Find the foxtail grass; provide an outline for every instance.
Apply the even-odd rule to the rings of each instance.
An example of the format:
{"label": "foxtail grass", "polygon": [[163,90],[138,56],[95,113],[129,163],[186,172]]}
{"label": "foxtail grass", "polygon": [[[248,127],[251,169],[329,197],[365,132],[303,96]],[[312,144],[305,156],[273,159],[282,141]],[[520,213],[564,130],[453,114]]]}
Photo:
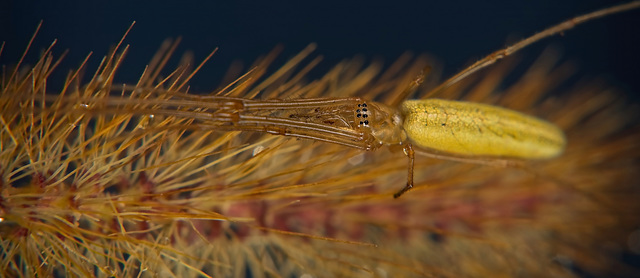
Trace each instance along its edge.
{"label": "foxtail grass", "polygon": [[[565,92],[556,92],[559,85],[572,73],[572,65],[559,62],[552,52],[545,53],[522,77],[508,87],[502,83],[516,62],[511,58],[439,92],[438,97],[499,105],[550,120],[567,132],[567,151],[557,159],[526,163],[517,167],[501,167],[417,157],[415,173],[416,188],[398,199],[391,197],[406,181],[406,158],[402,152],[384,148],[373,153],[310,140],[246,131],[220,131],[195,125],[192,119],[166,115],[122,113],[84,113],[82,100],[117,95],[160,101],[176,94],[218,94],[247,98],[299,98],[356,96],[392,104],[400,102],[406,87],[424,67],[436,64],[423,56],[404,56],[388,68],[356,59],[343,61],[317,80],[306,75],[315,64],[312,44],[282,66],[272,65],[275,52],[258,59],[251,68],[214,92],[190,92],[189,79],[200,68],[187,58],[174,70],[164,68],[176,45],[170,41],[161,47],[136,84],[118,84],[118,69],[126,63],[127,46],[122,43],[103,58],[97,70],[83,66],[70,72],[62,88],[50,89],[46,82],[59,61],[48,48],[34,66],[6,68],[0,90],[0,249],[0,277],[290,277],[466,277],[526,276],[543,277],[571,277],[581,273],[597,275],[630,275],[637,270],[616,258],[626,250],[626,238],[638,225],[640,134],[637,114],[618,91],[602,82],[582,82]],[[437,72],[430,74],[414,98],[425,94],[439,83]]]}

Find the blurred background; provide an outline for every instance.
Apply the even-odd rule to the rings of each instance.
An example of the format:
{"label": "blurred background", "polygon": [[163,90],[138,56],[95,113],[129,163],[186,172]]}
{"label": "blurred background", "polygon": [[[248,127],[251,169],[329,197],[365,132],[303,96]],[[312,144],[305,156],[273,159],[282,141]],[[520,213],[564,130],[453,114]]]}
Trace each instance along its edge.
{"label": "blurred background", "polygon": [[[445,76],[450,76],[474,61],[506,45],[566,19],[623,1],[582,0],[564,1],[432,1],[417,4],[397,1],[359,1],[339,4],[323,1],[299,3],[293,1],[276,3],[237,1],[82,1],[29,1],[1,0],[0,5],[0,41],[7,42],[0,58],[0,64],[11,64],[17,61],[39,21],[43,19],[43,26],[26,61],[31,64],[38,60],[39,51],[47,47],[54,39],[59,39],[53,54],[71,50],[53,77],[64,77],[69,69],[75,69],[90,51],[94,52],[88,68],[93,70],[108,51],[121,37],[133,21],[137,22],[125,42],[132,46],[116,81],[134,83],[162,41],[168,38],[183,38],[173,62],[177,63],[181,54],[192,50],[198,62],[216,47],[220,48],[211,61],[192,82],[194,91],[207,92],[215,89],[227,68],[233,61],[242,61],[247,65],[279,44],[285,47],[279,61],[284,61],[313,41],[319,46],[315,53],[325,58],[312,75],[320,76],[339,61],[359,55],[369,60],[379,59],[389,64],[406,51],[431,54],[442,64]],[[640,11],[632,11],[588,23],[566,33],[535,45],[524,52],[524,62],[533,60],[550,44],[562,51],[564,60],[576,62],[580,69],[575,78],[604,77],[609,82],[626,90],[636,98],[640,88],[640,52]],[[54,82],[49,88],[57,89],[61,85]]]}

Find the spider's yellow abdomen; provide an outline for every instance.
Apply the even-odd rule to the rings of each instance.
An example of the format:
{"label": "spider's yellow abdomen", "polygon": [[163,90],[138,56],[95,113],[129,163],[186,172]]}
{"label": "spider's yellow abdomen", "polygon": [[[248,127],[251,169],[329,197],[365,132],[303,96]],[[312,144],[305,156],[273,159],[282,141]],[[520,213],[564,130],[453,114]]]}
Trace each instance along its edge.
{"label": "spider's yellow abdomen", "polygon": [[401,111],[404,116],[403,128],[414,145],[427,149],[468,156],[487,156],[510,157],[529,159],[543,159],[555,157],[563,152],[566,142],[564,134],[558,127],[546,121],[511,110],[499,107],[484,104],[436,99],[427,99],[423,100],[409,100],[402,103]]}

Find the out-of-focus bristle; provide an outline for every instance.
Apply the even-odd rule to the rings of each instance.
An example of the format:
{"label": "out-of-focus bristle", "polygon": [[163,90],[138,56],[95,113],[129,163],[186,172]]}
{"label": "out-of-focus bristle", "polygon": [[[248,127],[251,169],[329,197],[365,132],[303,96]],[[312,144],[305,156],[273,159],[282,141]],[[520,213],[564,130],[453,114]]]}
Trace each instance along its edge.
{"label": "out-of-focus bristle", "polygon": [[[162,78],[163,67],[176,44],[166,43],[134,87],[114,83],[126,46],[106,57],[88,84],[69,86],[78,80],[76,73],[70,76],[63,96],[53,97],[44,84],[55,62],[47,52],[33,69],[21,71],[1,87],[0,207],[1,275],[17,277],[50,276],[86,276],[269,277],[273,276],[402,277],[574,276],[571,267],[598,275],[633,273],[632,266],[619,265],[615,253],[625,249],[626,235],[637,225],[638,165],[640,133],[633,113],[609,88],[586,85],[561,96],[548,99],[546,95],[571,72],[570,66],[557,66],[553,54],[544,55],[526,75],[510,88],[499,88],[511,63],[499,64],[485,74],[469,78],[442,91],[437,97],[498,104],[551,120],[568,132],[567,153],[556,159],[514,167],[500,168],[417,157],[416,188],[399,199],[390,198],[406,180],[406,158],[402,153],[384,148],[372,153],[331,144],[258,133],[193,128],[189,119],[163,115],[81,113],[78,105],[93,105],[89,102],[71,103],[63,99],[97,99],[124,92],[139,99],[164,99],[187,92],[186,82],[193,72],[182,66]],[[361,60],[345,61],[318,80],[307,80],[304,75],[315,62],[303,64],[313,49],[312,45],[271,75],[267,68],[275,58],[275,52],[256,62],[253,69],[220,94],[238,97],[298,98],[359,96],[394,103],[418,72],[429,64],[428,59],[404,57],[384,73],[378,63],[365,64]]]}

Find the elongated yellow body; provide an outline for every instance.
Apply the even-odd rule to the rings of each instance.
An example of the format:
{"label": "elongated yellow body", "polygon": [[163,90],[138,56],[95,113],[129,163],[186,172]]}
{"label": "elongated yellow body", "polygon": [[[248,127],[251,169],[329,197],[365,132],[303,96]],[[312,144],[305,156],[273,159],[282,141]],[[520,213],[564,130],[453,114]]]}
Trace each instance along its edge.
{"label": "elongated yellow body", "polygon": [[543,120],[508,109],[484,104],[436,99],[427,99],[423,100],[409,100],[402,103],[401,111],[404,116],[403,128],[413,144],[423,148],[468,156],[487,156],[510,157],[529,159],[542,159],[555,157],[563,152],[566,142],[564,134],[557,126]]}

